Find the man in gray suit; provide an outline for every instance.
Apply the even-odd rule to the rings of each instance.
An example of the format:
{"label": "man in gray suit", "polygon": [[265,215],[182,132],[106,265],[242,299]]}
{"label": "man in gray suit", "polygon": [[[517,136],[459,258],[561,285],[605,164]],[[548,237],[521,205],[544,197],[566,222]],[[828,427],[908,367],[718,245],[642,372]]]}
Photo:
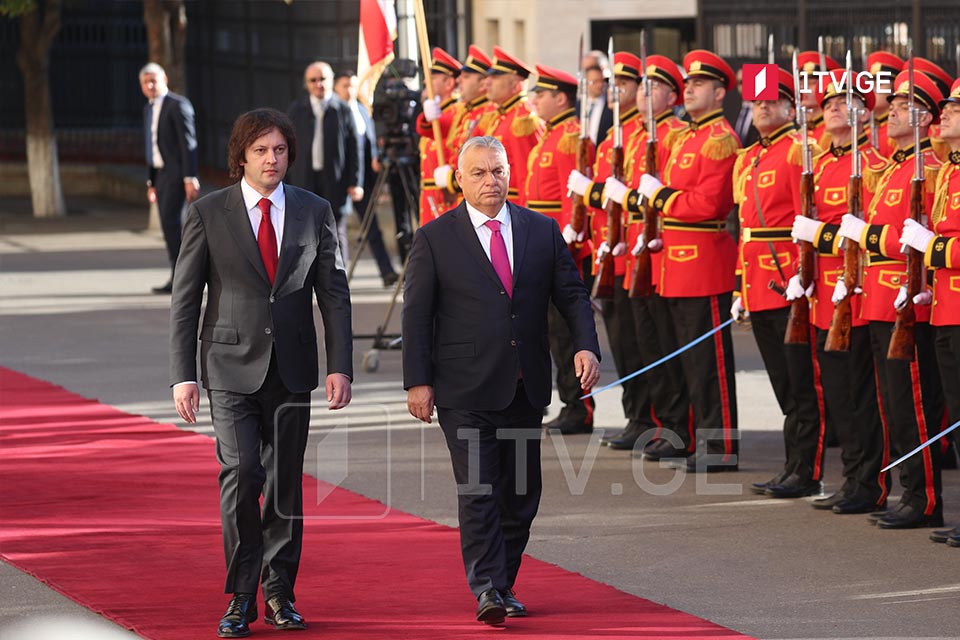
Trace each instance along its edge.
{"label": "man in gray suit", "polygon": [[[337,243],[337,230],[330,204],[319,196],[281,182],[297,154],[294,127],[287,116],[269,108],[241,114],[234,125],[228,147],[229,172],[240,182],[195,201],[188,213],[174,279],[171,318],[171,379],[176,410],[185,421],[193,424],[199,405],[196,364],[198,331],[202,382],[208,393],[217,444],[224,549],[227,564],[226,593],[234,594],[217,630],[220,637],[249,636],[249,624],[257,619],[256,590],[261,583],[266,606],[265,621],[280,629],[303,629],[307,625],[292,604],[302,542],[302,465],[308,434],[310,392],[319,385],[317,336],[312,310],[314,293],[322,316],[327,363],[326,394],[330,410],[344,408],[351,399],[352,361],[351,306],[346,278]],[[207,288],[206,310],[201,323],[200,304]]]}

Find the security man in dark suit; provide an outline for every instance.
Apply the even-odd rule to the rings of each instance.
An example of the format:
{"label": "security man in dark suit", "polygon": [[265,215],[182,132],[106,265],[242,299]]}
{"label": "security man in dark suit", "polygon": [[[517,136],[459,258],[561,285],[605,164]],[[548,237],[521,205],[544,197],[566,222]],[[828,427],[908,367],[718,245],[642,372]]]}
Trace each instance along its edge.
{"label": "security man in dark suit", "polygon": [[354,201],[363,199],[363,171],[360,162],[362,141],[358,137],[352,115],[346,105],[333,96],[333,71],[327,63],[318,61],[309,64],[304,73],[304,84],[308,94],[293,102],[286,112],[293,122],[299,147],[301,162],[291,167],[287,179],[290,184],[309,190],[331,202],[338,226],[341,252],[346,262],[346,222]]}
{"label": "security man in dark suit", "polygon": [[497,625],[507,617],[525,616],[526,608],[516,599],[513,589],[541,493],[540,444],[542,409],[551,402],[551,367],[546,311],[551,303],[559,309],[569,327],[575,351],[574,364],[582,389],[590,388],[599,378],[599,346],[587,291],[555,220],[507,201],[511,170],[503,144],[491,136],[470,138],[460,149],[456,177],[463,190],[465,202],[417,230],[405,275],[403,322],[403,370],[410,414],[429,424],[435,404],[451,456],[458,492],[461,547],[468,583],[478,600],[477,621]]}
{"label": "security man in dark suit", "polygon": [[[145,154],[147,170],[147,197],[149,202],[157,204],[163,234],[171,266],[176,264],[181,242],[182,211],[185,202],[191,202],[198,197],[200,187],[197,175],[197,141],[194,122],[194,109],[189,99],[168,91],[166,72],[157,63],[149,63],[140,70],[139,77],[142,92],[149,101],[144,107]],[[168,294],[172,291],[172,277],[167,283],[153,289],[153,293]]]}

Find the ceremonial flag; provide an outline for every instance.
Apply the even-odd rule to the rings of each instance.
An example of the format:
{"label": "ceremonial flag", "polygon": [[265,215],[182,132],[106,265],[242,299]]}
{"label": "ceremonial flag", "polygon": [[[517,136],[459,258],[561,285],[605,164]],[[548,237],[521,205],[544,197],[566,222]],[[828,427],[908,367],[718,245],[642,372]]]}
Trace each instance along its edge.
{"label": "ceremonial flag", "polygon": [[359,52],[357,69],[358,83],[358,99],[369,107],[372,100],[373,92],[380,77],[384,70],[394,59],[394,49],[393,42],[396,37],[397,21],[394,0],[360,0]]}

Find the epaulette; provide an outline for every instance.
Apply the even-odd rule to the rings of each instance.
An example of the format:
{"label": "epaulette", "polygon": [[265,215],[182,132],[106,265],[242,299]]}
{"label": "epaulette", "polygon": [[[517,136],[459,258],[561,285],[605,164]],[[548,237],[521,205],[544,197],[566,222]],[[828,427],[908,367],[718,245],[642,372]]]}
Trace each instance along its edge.
{"label": "epaulette", "polygon": [[949,180],[945,178],[941,179],[941,174],[949,170],[952,165],[944,163],[938,171],[938,175],[936,181],[936,189],[930,215],[930,228],[934,229],[945,213],[949,189]]}
{"label": "epaulette", "polygon": [[823,149],[830,149],[832,141],[832,136],[828,131],[824,131],[818,143]]}
{"label": "epaulette", "polygon": [[537,131],[538,121],[538,117],[531,113],[524,116],[516,116],[511,124],[511,134],[517,137],[523,137],[531,135]]}
{"label": "epaulette", "polygon": [[499,115],[496,110],[491,110],[482,115],[478,121],[475,130],[478,130],[485,135],[491,135],[493,132],[491,125],[495,122]]}
{"label": "epaulette", "polygon": [[[803,145],[798,132],[791,135],[793,142],[787,154],[787,162],[795,166],[801,166],[803,163]],[[808,136],[808,142],[811,148],[811,157],[815,159],[819,157],[824,153],[823,149],[813,138]]]}
{"label": "epaulette", "polygon": [[925,191],[929,193],[935,193],[936,187],[936,180],[942,165],[939,161],[932,163],[925,157],[924,169]]}
{"label": "epaulette", "polygon": [[754,145],[737,150],[737,158],[734,167],[733,175],[734,185],[733,195],[735,204],[740,204],[745,200],[746,184],[746,179],[749,174],[748,166],[745,166],[745,160],[750,150]]}
{"label": "epaulette", "polygon": [[726,159],[734,155],[740,147],[738,139],[730,132],[718,124],[714,124],[711,128],[710,135],[700,148],[700,154],[711,160],[717,161]]}
{"label": "epaulette", "polygon": [[946,159],[951,151],[950,146],[941,138],[937,138],[931,137],[930,139],[932,148],[937,157],[942,161]]}
{"label": "epaulette", "polygon": [[580,137],[578,128],[574,130],[569,130],[563,133],[556,147],[561,154],[570,155],[576,154]]}
{"label": "epaulette", "polygon": [[459,132],[459,128],[464,116],[467,112],[466,108],[464,103],[459,103],[458,101],[456,110],[452,121],[450,127],[447,138],[448,142],[454,141]]}
{"label": "epaulette", "polygon": [[889,167],[890,161],[885,157],[875,147],[871,147],[863,152],[862,181],[863,186],[870,192],[874,193],[881,177]]}
{"label": "epaulette", "polygon": [[671,149],[675,145],[680,138],[682,134],[688,131],[689,125],[681,122],[681,126],[673,129],[665,135],[662,142],[666,149]]}

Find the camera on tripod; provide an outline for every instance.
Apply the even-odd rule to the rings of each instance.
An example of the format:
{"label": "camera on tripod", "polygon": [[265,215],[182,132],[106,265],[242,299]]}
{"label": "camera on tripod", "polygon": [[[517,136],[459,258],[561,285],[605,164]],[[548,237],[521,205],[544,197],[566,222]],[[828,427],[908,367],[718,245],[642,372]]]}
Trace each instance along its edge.
{"label": "camera on tripod", "polygon": [[407,86],[404,79],[417,77],[418,71],[417,62],[409,59],[400,59],[394,61],[383,76],[375,89],[372,114],[378,139],[383,140],[383,147],[388,150],[398,151],[404,155],[416,155],[416,141],[415,120],[421,95]]}

